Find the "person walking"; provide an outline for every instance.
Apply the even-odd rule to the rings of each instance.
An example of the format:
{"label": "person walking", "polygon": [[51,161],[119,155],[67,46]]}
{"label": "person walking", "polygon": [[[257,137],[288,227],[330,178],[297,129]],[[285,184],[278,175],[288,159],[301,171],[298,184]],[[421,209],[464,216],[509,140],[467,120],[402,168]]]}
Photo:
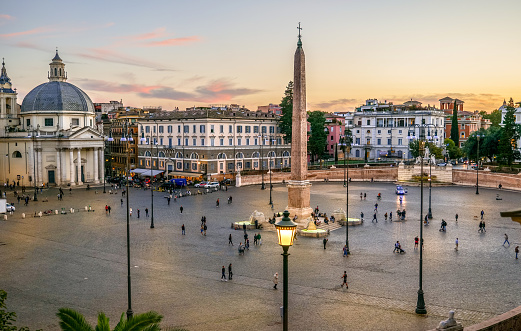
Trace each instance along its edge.
{"label": "person walking", "polygon": [[347,245],[344,245],[343,250],[343,257],[347,257]]}
{"label": "person walking", "polygon": [[364,194],[364,200],[366,200],[366,196],[367,196],[365,192]]}
{"label": "person walking", "polygon": [[273,277],[273,279],[274,287],[272,287],[276,290],[277,288],[278,280],[279,276],[278,278],[278,273],[276,272]]}
{"label": "person walking", "polygon": [[226,276],[225,272],[226,274],[226,269],[224,265],[222,267],[222,272],[221,281],[228,281],[226,280]]}
{"label": "person walking", "polygon": [[230,232],[229,237],[229,244],[228,242],[229,246],[231,244],[233,246],[234,246],[232,240],[232,235]]}
{"label": "person walking", "polygon": [[121,205],[122,207],[123,205],[123,199],[120,199]]}
{"label": "person walking", "polygon": [[360,197],[361,202],[363,198],[363,194],[361,191],[360,196]]}
{"label": "person walking", "polygon": [[203,235],[204,227],[202,224],[200,229],[201,235]]}
{"label": "person walking", "polygon": [[169,197],[167,197],[168,206],[169,205],[170,205],[171,198]]}
{"label": "person walking", "polygon": [[414,249],[417,249],[418,248],[419,240],[419,239],[417,235],[414,240],[415,244],[414,245]]}
{"label": "person walking", "polygon": [[140,218],[140,211],[138,208],[137,213],[137,218]]}
{"label": "person walking", "polygon": [[149,212],[148,208],[145,208],[145,211],[146,217],[149,217]]}
{"label": "person walking", "polygon": [[482,222],[482,231],[485,232],[486,232],[486,224],[484,220]]}
{"label": "person walking", "polygon": [[345,270],[343,276],[342,274],[343,282],[341,286],[343,289],[344,284],[346,287],[346,289],[348,289],[347,278],[347,273]]}
{"label": "person walking", "polygon": [[324,249],[326,249],[326,245],[328,241],[328,240],[329,239],[325,238],[324,237],[323,242]]}
{"label": "person walking", "polygon": [[516,255],[515,259],[518,259],[519,247],[520,246],[516,246],[515,249],[515,253]]}
{"label": "person walking", "polygon": [[458,251],[459,245],[459,240],[460,239],[456,238],[455,243],[455,250]]}
{"label": "person walking", "polygon": [[485,219],[484,218],[484,210],[481,210],[481,220]]}
{"label": "person walking", "polygon": [[[257,238],[258,245],[261,245],[262,243],[261,239],[261,235],[262,234],[258,233]],[[296,233],[295,234],[296,236]]]}
{"label": "person walking", "polygon": [[219,197],[216,202],[216,206],[218,209],[219,205]]}
{"label": "person walking", "polygon": [[111,206],[108,206],[108,213],[110,216],[111,212]]}
{"label": "person walking", "polygon": [[399,248],[400,246],[399,241],[397,241],[394,246],[393,254],[394,253],[398,251],[399,253]]}
{"label": "person walking", "polygon": [[105,206],[106,214],[108,214],[108,205]]}
{"label": "person walking", "polygon": [[185,226],[183,223],[181,228],[182,230],[182,235],[185,235]]}
{"label": "person walking", "polygon": [[458,221],[458,217],[459,217],[457,213],[456,212],[455,219],[456,223]]}
{"label": "person walking", "polygon": [[374,220],[377,224],[378,220],[377,222],[377,216],[376,211],[373,216],[372,223]]}
{"label": "person walking", "polygon": [[375,203],[374,208],[375,206],[374,211],[377,212],[378,204],[379,203]]}
{"label": "person walking", "polygon": [[389,219],[391,223],[392,221],[392,217],[393,219],[392,214],[392,210],[389,214]]}
{"label": "person walking", "polygon": [[204,232],[204,236],[206,236],[207,227],[206,222],[203,227]]}
{"label": "person walking", "polygon": [[505,243],[507,243],[510,247],[509,239],[508,241],[508,236],[505,232],[504,236],[505,240],[503,244],[504,247]]}
{"label": "person walking", "polygon": [[132,213],[133,211],[131,207],[129,208],[129,212],[130,218],[132,215]]}
{"label": "person walking", "polygon": [[232,280],[233,275],[232,268],[232,264],[230,263],[228,267],[228,279],[231,280]]}
{"label": "person walking", "polygon": [[183,213],[183,206],[180,206],[180,213]]}
{"label": "person walking", "polygon": [[387,222],[388,215],[387,211],[384,215],[385,222],[386,220]]}
{"label": "person walking", "polygon": [[361,221],[363,222],[364,220],[364,214],[362,211],[360,214]]}

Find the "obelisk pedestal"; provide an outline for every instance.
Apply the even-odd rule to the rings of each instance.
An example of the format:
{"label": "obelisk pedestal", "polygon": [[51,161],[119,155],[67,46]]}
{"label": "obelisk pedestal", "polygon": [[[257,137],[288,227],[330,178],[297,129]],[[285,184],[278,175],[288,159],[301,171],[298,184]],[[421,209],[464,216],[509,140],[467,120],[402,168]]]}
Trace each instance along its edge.
{"label": "obelisk pedestal", "polygon": [[292,216],[297,216],[296,222],[299,224],[299,227],[305,226],[307,225],[307,221],[310,217],[313,211],[310,205],[310,192],[311,184],[308,180],[300,181],[294,180],[290,180],[287,185],[288,191],[288,204],[287,209]]}

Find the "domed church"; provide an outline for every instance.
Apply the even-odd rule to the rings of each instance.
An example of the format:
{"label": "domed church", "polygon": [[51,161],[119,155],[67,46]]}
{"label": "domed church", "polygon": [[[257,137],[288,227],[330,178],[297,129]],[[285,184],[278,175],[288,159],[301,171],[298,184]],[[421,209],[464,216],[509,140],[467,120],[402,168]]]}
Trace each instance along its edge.
{"label": "domed church", "polygon": [[75,85],[68,83],[64,64],[57,51],[51,63],[47,82],[37,86],[26,95],[20,107],[17,103],[17,91],[13,88],[3,60],[0,77],[0,152],[2,157],[0,161],[0,184],[6,183],[29,187],[43,184],[52,186],[81,185],[85,183],[98,183],[104,179],[104,142],[101,130],[96,129],[94,105],[88,95]]}

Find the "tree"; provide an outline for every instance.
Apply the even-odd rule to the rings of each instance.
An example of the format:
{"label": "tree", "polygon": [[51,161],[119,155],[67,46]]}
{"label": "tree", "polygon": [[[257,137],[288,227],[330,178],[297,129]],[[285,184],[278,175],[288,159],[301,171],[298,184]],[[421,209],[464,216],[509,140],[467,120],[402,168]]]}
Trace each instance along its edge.
{"label": "tree", "polygon": [[292,135],[292,125],[293,103],[293,83],[294,82],[290,81],[287,86],[280,104],[282,115],[279,121],[279,126],[282,134],[284,134],[286,142],[290,142]]}
{"label": "tree", "polygon": [[444,141],[445,146],[448,153],[449,160],[450,159],[456,159],[462,156],[463,154],[461,150],[458,146],[455,145],[454,141],[448,138],[447,137]]}
{"label": "tree", "polygon": [[310,124],[310,131],[308,143],[308,150],[311,154],[312,163],[315,159],[315,157],[323,157],[327,141],[327,134],[325,131],[325,113],[320,111],[314,111],[312,112],[308,112],[308,121]]}
{"label": "tree", "polygon": [[489,119],[491,122],[491,127],[500,127],[501,119],[501,111],[500,111],[497,109],[488,114],[486,111],[480,111],[479,115],[480,114],[484,119]]}
{"label": "tree", "polygon": [[[67,308],[60,308],[57,315],[60,320],[59,323],[61,330],[66,331],[110,331],[109,319],[102,311],[98,315],[98,322],[95,328],[88,324],[84,316],[75,310]],[[160,326],[159,324],[163,317],[156,312],[150,311],[145,313],[135,315],[129,319],[125,319],[125,313],[122,314],[119,322],[114,329],[118,331],[139,331],[143,330],[150,331],[160,331]]]}
{"label": "tree", "polygon": [[459,147],[459,132],[458,117],[457,104],[455,99],[454,104],[452,117],[451,128],[451,133],[450,138],[455,144],[455,145]]}
{"label": "tree", "polygon": [[499,127],[492,126],[484,131],[485,135],[484,139],[480,143],[480,155],[487,156],[490,160],[494,160],[494,156],[498,154],[498,144],[501,138],[501,128]]}
{"label": "tree", "polygon": [[511,165],[514,160],[520,158],[520,153],[517,147],[517,140],[520,138],[519,131],[520,133],[519,126],[515,124],[515,115],[516,109],[511,106],[507,106],[507,111],[504,117],[503,122],[504,125],[501,129],[501,135],[498,148],[498,158],[501,163],[505,163]]}
{"label": "tree", "polygon": [[4,290],[0,290],[0,330],[5,331],[29,331],[29,328],[25,327],[18,328],[13,325],[16,321],[17,316],[15,312],[11,312],[7,311],[7,307],[5,302],[7,299],[7,294]]}
{"label": "tree", "polygon": [[[430,148],[429,149],[430,154],[435,156],[436,159],[442,159],[443,157],[443,150],[442,148],[435,145],[434,143],[430,142],[426,142],[426,147]],[[420,156],[419,149],[419,141],[420,140],[417,139],[413,140],[409,143],[409,147],[411,155],[415,158],[419,156]]]}

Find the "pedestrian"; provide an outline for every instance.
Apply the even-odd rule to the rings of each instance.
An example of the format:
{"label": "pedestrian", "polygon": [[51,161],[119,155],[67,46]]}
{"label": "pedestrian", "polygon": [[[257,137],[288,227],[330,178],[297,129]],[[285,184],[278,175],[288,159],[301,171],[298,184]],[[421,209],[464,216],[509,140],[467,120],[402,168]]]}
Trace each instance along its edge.
{"label": "pedestrian", "polygon": [[364,213],[362,212],[361,211],[360,216],[361,222],[365,221],[364,220]]}
{"label": "pedestrian", "polygon": [[249,239],[246,239],[245,245],[247,250],[249,250],[250,244],[250,243]]}
{"label": "pedestrian", "polygon": [[[262,244],[261,238],[261,234],[259,232],[257,236],[258,237],[257,241],[259,246],[260,245]],[[295,234],[296,236],[296,231]]]}
{"label": "pedestrian", "polygon": [[361,191],[360,196],[360,197],[361,202],[363,198],[363,194]]}
{"label": "pedestrian", "polygon": [[455,250],[458,251],[459,244],[459,240],[460,239],[456,238],[455,243]]}
{"label": "pedestrian", "polygon": [[254,245],[257,245],[257,235],[255,232],[254,237]]}
{"label": "pedestrian", "polygon": [[481,210],[481,220],[485,219],[484,218],[484,210]]}
{"label": "pedestrian", "polygon": [[379,203],[375,203],[374,207],[375,207],[374,211],[377,212],[378,204]]}
{"label": "pedestrian", "polygon": [[204,236],[206,236],[207,227],[206,223],[203,227],[204,232]]}
{"label": "pedestrian", "polygon": [[387,222],[388,215],[387,211],[384,215],[385,222],[386,220]]}
{"label": "pedestrian", "polygon": [[364,200],[366,200],[366,193],[364,193]]}
{"label": "pedestrian", "polygon": [[414,249],[417,249],[418,247],[419,239],[417,235],[414,240],[415,244],[414,245]]}
{"label": "pedestrian", "polygon": [[482,232],[486,232],[486,224],[484,220],[482,222]]}
{"label": "pedestrian", "polygon": [[347,257],[347,245],[344,245],[343,250],[343,257]]}
{"label": "pedestrian", "polygon": [[168,205],[170,205],[170,200],[171,200],[169,196],[167,199]]}
{"label": "pedestrian", "polygon": [[132,208],[129,208],[129,213],[131,217],[132,215]]}
{"label": "pedestrian", "polygon": [[226,274],[225,276],[226,269],[224,265],[222,267],[222,272],[221,281],[227,281],[226,278]]}
{"label": "pedestrian", "polygon": [[248,235],[245,231],[244,236],[244,240],[246,243],[247,238],[248,240]]}
{"label": "pedestrian", "polygon": [[377,216],[376,211],[373,216],[373,218],[372,222],[375,221],[377,222],[375,223],[379,222],[377,220]]}
{"label": "pedestrian", "polygon": [[106,214],[108,214],[108,205],[105,206]]}
{"label": "pedestrian", "polygon": [[219,197],[216,201],[216,206],[218,209],[219,205]]}
{"label": "pedestrian", "polygon": [[149,211],[147,207],[145,210],[146,217],[149,217]]}
{"label": "pedestrian", "polygon": [[344,284],[346,287],[346,289],[348,289],[347,278],[347,273],[345,270],[343,276],[342,274],[343,282],[341,286],[343,289]]}
{"label": "pedestrian", "polygon": [[180,206],[180,213],[183,213],[183,206]]}
{"label": "pedestrian", "polygon": [[72,194],[72,188],[69,188],[69,192],[71,196]]}
{"label": "pedestrian", "polygon": [[111,206],[108,206],[108,212],[110,216],[111,210]]}
{"label": "pedestrian", "polygon": [[140,209],[138,209],[137,212],[137,218],[140,218]]}
{"label": "pedestrian", "polygon": [[393,253],[398,252],[400,252],[400,246],[399,241],[397,241],[394,246],[394,248]]}
{"label": "pedestrian", "polygon": [[323,242],[324,249],[326,249],[326,245],[328,241],[328,240],[329,239],[325,238],[324,237]]}
{"label": "pedestrian", "polygon": [[503,244],[504,247],[505,243],[508,243],[509,247],[510,245],[508,238],[508,236],[505,232],[504,236],[505,240]]}
{"label": "pedestrian", "polygon": [[121,206],[123,206],[123,199],[121,199],[120,202],[121,202]]}
{"label": "pedestrian", "polygon": [[185,226],[183,223],[181,228],[182,230],[182,235],[185,235]]}
{"label": "pedestrian", "polygon": [[228,276],[229,280],[232,280],[233,275],[232,268],[232,264],[230,263],[228,267]]}
{"label": "pedestrian", "polygon": [[456,223],[458,221],[458,217],[459,217],[457,213],[456,212],[455,219]]}
{"label": "pedestrian", "polygon": [[392,210],[389,214],[389,219],[391,223],[392,221]]}
{"label": "pedestrian", "polygon": [[498,186],[499,189],[502,189],[502,185],[501,182]]}
{"label": "pedestrian", "polygon": [[278,280],[279,276],[278,278],[278,273],[276,272],[273,277],[274,289],[277,289]]}
{"label": "pedestrian", "polygon": [[202,224],[200,229],[201,235],[203,235],[204,227]]}
{"label": "pedestrian", "polygon": [[232,234],[230,232],[229,239],[229,246],[231,244],[233,246],[232,238]]}
{"label": "pedestrian", "polygon": [[516,246],[515,249],[515,253],[516,255],[515,259],[518,259],[519,247],[520,246]]}

